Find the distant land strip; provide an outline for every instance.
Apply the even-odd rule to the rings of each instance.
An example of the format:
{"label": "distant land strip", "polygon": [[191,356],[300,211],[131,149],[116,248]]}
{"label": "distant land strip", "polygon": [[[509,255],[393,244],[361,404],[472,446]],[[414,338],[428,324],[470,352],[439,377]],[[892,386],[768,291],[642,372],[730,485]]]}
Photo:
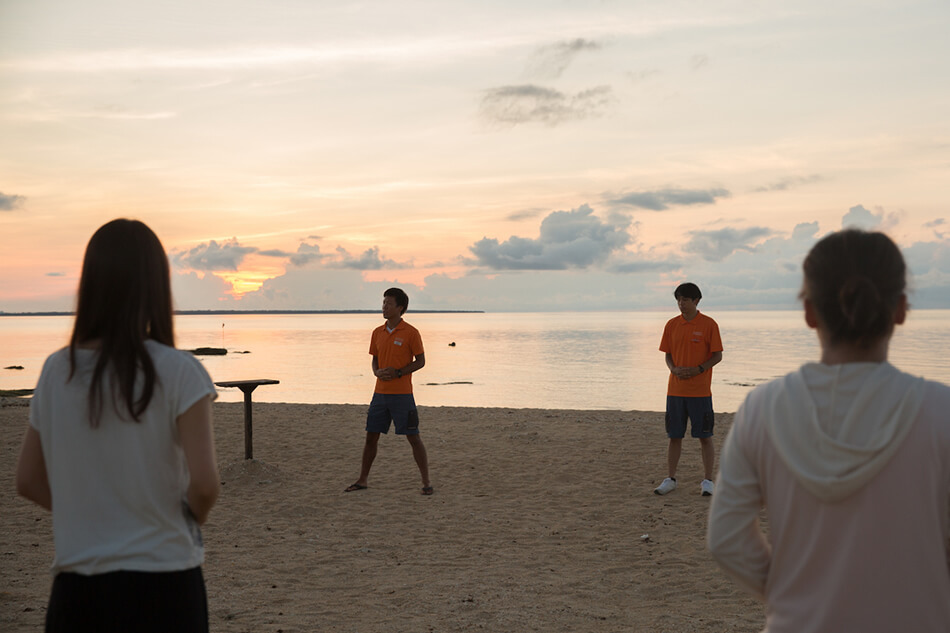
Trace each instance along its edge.
{"label": "distant land strip", "polygon": [[[173,313],[179,315],[286,315],[311,314],[331,314],[335,315],[356,314],[379,314],[382,310],[376,309],[374,310],[178,310]],[[485,310],[436,310],[414,309],[407,312],[411,314],[484,314]],[[0,317],[7,316],[74,316],[76,312],[8,312],[0,311]]]}

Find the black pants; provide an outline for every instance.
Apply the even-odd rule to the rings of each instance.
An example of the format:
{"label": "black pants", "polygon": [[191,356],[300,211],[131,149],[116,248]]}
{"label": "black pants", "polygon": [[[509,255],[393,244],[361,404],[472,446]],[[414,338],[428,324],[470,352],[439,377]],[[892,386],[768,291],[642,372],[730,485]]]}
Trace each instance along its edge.
{"label": "black pants", "polygon": [[46,633],[126,632],[145,633],[208,633],[207,597],[201,567],[196,567],[185,571],[165,572],[120,571],[88,576],[67,572],[59,573],[54,580],[48,607],[46,622]]}

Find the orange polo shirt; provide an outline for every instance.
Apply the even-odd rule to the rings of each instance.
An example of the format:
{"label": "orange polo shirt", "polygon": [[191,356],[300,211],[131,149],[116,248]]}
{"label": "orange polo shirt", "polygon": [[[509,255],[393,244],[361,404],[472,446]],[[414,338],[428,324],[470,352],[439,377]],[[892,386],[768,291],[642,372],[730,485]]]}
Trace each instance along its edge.
{"label": "orange polo shirt", "polygon": [[[420,333],[417,329],[402,320],[392,332],[388,331],[385,323],[372,332],[369,354],[377,357],[379,368],[392,367],[399,370],[414,361],[415,357],[424,353],[423,345]],[[412,394],[411,374],[405,374],[401,378],[385,381],[377,379],[376,383],[375,392],[383,394]]]}
{"label": "orange polo shirt", "polygon": [[[713,353],[724,351],[717,322],[698,311],[696,316],[689,322],[681,314],[669,320],[665,326],[659,349],[663,352],[672,354],[674,366],[697,366],[709,359]],[[668,396],[701,397],[711,396],[712,367],[697,376],[687,379],[681,379],[670,373],[668,384]]]}

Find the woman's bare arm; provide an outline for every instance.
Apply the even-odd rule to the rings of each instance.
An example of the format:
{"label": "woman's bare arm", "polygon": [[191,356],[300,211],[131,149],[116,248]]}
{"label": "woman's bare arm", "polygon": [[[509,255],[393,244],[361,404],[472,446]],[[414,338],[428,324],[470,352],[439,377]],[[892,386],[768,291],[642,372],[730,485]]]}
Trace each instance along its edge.
{"label": "woman's bare arm", "polygon": [[51,492],[39,432],[31,426],[27,430],[21,449],[16,474],[16,487],[17,493],[49,511],[52,507]]}
{"label": "woman's bare arm", "polygon": [[180,440],[185,456],[190,475],[190,482],[187,494],[187,502],[198,523],[204,523],[219,494],[220,484],[213,439],[211,396],[205,396],[177,418],[177,422]]}

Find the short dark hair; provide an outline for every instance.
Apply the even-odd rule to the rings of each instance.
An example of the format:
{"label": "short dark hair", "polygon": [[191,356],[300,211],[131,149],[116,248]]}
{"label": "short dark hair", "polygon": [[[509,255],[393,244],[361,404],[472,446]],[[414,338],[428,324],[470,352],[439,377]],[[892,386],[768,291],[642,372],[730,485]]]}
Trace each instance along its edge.
{"label": "short dark hair", "polygon": [[408,295],[400,288],[393,287],[386,290],[383,294],[384,297],[390,297],[394,299],[397,306],[402,308],[401,314],[404,314],[408,308],[409,300]]}
{"label": "short dark hair", "polygon": [[93,427],[97,426],[102,409],[102,382],[109,379],[116,388],[114,406],[122,403],[132,419],[137,422],[146,409],[154,393],[157,374],[145,344],[149,339],[174,347],[173,314],[169,262],[160,240],[148,226],[138,220],[116,219],[100,227],[91,238],[86,249],[79,286],[75,322],[69,346],[71,379],[76,370],[76,348],[85,343],[99,341],[99,351],[89,388],[89,421]]}
{"label": "short dark hair", "polygon": [[687,282],[679,285],[674,292],[674,298],[678,299],[681,297],[690,298],[688,299],[698,300],[702,298],[702,294],[699,288],[695,283]]}
{"label": "short dark hair", "polygon": [[803,262],[804,283],[799,297],[810,301],[816,310],[818,319],[827,331],[832,344],[845,342],[868,348],[893,331],[893,317],[906,288],[906,265],[900,250],[888,236],[879,232],[868,232],[858,229],[846,229],[826,236],[814,245]]}

